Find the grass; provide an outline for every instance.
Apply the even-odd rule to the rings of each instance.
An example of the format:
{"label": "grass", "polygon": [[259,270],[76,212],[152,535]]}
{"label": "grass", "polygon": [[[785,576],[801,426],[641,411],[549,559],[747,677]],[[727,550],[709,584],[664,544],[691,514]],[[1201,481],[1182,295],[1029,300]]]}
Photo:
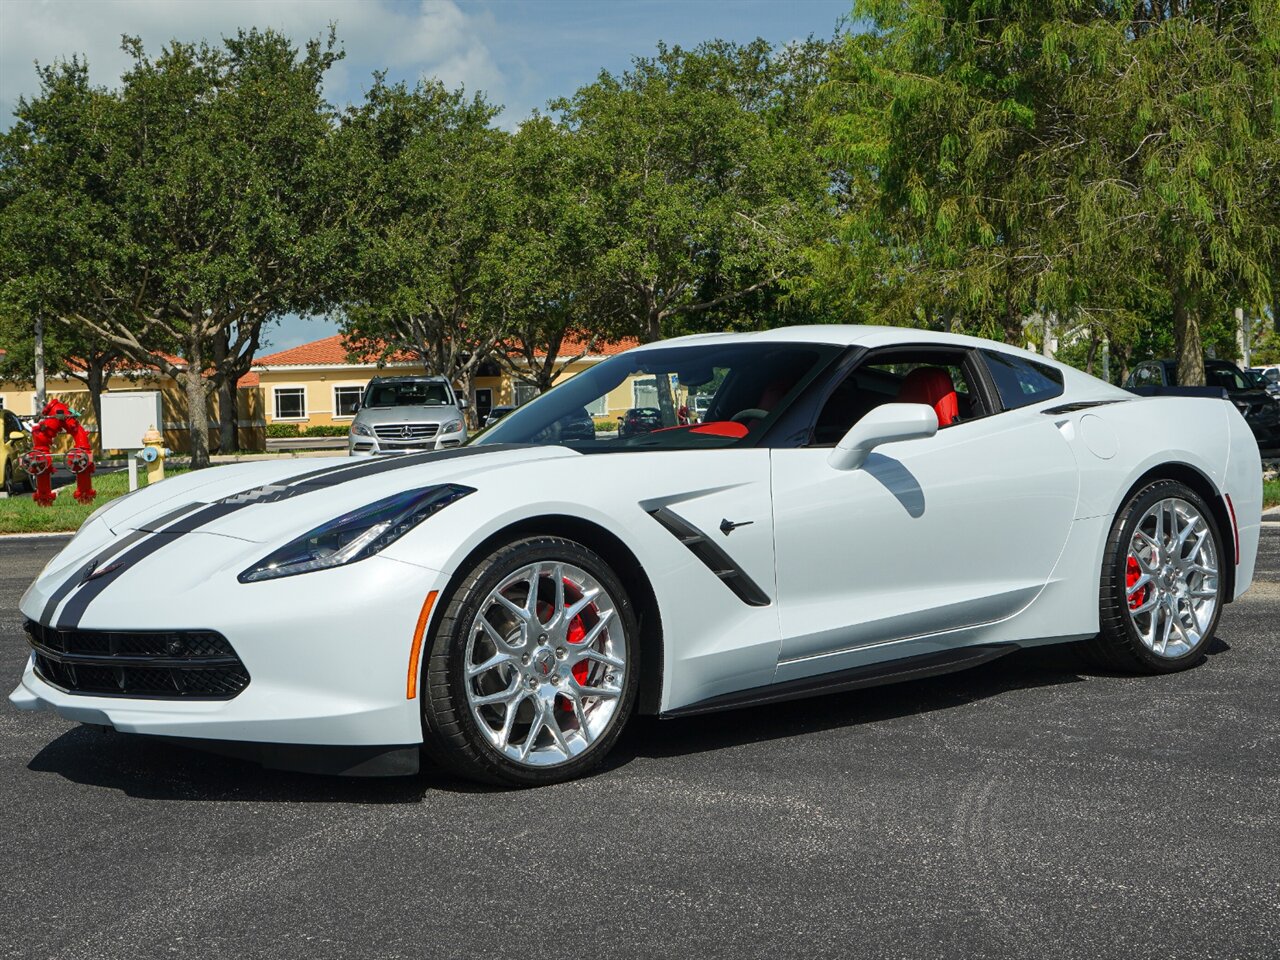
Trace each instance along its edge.
{"label": "grass", "polygon": [[[65,532],[76,530],[97,507],[128,492],[128,475],[126,470],[94,476],[94,487],[98,495],[93,503],[85,505],[73,500],[74,483],[62,486],[55,491],[59,496],[50,507],[37,506],[29,494],[0,500],[0,534],[19,533]],[[139,470],[139,486],[146,486],[144,471]],[[166,473],[170,475],[181,471],[170,469]]]}
{"label": "grass", "polygon": [[1264,481],[1264,509],[1272,507],[1280,506],[1280,478]]}

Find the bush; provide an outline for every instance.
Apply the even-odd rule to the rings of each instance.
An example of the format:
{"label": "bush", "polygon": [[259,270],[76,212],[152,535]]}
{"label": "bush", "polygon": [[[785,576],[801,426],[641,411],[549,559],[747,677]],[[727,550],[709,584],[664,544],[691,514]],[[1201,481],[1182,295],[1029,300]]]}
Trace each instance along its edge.
{"label": "bush", "polygon": [[349,432],[349,427],[345,425],[315,425],[307,428],[304,433],[305,436],[313,437],[328,436],[334,437],[347,436]]}
{"label": "bush", "polygon": [[596,418],[593,420],[595,432],[599,433],[604,432],[615,432],[618,428],[618,422],[616,418]]}
{"label": "bush", "polygon": [[287,438],[300,436],[299,425],[290,423],[273,423],[266,425],[266,436],[269,438]]}

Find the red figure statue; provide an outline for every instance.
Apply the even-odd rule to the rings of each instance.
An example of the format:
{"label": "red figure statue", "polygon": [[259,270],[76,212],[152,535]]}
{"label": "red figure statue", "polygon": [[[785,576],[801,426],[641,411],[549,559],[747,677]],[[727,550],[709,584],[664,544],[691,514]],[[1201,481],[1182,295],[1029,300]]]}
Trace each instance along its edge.
{"label": "red figure statue", "polygon": [[22,457],[23,468],[36,482],[36,491],[32,499],[41,506],[49,506],[56,500],[50,485],[53,463],[51,444],[59,431],[65,431],[73,439],[73,448],[66,456],[66,466],[78,478],[74,498],[81,503],[91,503],[96,496],[91,479],[95,469],[88,435],[72,411],[59,399],[48,400],[41,413],[41,418],[33,427],[33,449]]}

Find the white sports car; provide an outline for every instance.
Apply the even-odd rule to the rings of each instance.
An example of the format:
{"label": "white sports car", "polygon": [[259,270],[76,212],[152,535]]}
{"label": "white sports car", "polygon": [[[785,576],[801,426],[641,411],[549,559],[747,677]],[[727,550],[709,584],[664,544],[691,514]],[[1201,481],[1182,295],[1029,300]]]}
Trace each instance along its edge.
{"label": "white sports car", "polygon": [[[1205,397],[1137,397],[1063,365],[994,342],[917,330],[818,326],[672,339],[608,359],[510,414],[463,449],[378,458],[259,462],[189,473],[101,507],[21,600],[33,651],[12,703],[120,731],[181,739],[274,765],[372,775],[416,771],[420,752],[461,775],[504,784],[537,785],[576,777],[600,762],[635,711],[678,717],[962,669],[1031,645],[1077,641],[1111,667],[1159,674],[1199,663],[1224,606],[1249,588],[1260,534],[1261,466],[1253,435],[1232,403]],[[625,437],[582,430],[589,416],[640,406],[660,409],[665,426]],[[681,422],[680,407],[697,395],[712,397],[700,422]]]}

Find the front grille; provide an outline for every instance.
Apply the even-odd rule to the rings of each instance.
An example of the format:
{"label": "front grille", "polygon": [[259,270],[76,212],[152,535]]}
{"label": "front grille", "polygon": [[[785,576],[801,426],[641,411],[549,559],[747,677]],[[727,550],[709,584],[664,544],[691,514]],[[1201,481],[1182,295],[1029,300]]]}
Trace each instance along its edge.
{"label": "front grille", "polygon": [[232,699],[250,683],[248,672],[227,640],[212,631],[109,631],[59,630],[27,620],[25,626],[34,654],[34,670],[41,679],[71,693],[157,699]]}
{"label": "front grille", "polygon": [[439,431],[439,423],[410,423],[408,424],[397,424],[375,425],[373,429],[377,437],[382,440],[407,442],[434,438]]}

